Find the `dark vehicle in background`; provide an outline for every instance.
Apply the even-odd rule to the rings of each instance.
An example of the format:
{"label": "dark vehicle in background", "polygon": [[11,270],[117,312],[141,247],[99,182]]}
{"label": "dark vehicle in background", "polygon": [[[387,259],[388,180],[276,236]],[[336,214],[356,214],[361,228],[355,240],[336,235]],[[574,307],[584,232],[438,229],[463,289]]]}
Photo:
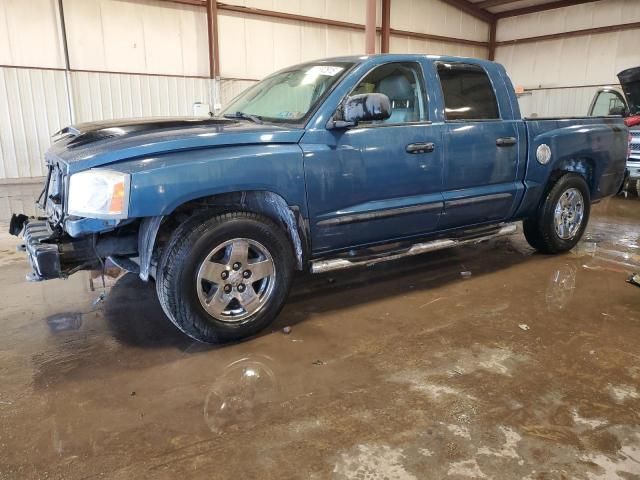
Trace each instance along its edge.
{"label": "dark vehicle in background", "polygon": [[184,333],[199,341],[217,343],[245,338],[268,326],[283,306],[297,270],[317,273],[477,242],[516,231],[516,222],[522,220],[527,241],[542,253],[562,253],[574,248],[586,229],[592,202],[616,194],[623,179],[628,146],[628,130],[621,117],[522,119],[513,85],[501,64],[478,59],[425,55],[377,55],[334,58],[293,66],[269,76],[234,99],[219,118],[145,119],[83,124],[64,129],[45,157],[50,171],[40,200],[43,218],[12,217],[11,232],[23,236],[34,280],[66,277],[77,271],[103,266],[107,257],[146,280],[155,279],[158,297],[168,318]]}
{"label": "dark vehicle in background", "polygon": [[635,67],[622,71],[617,75],[620,82],[620,87],[607,87],[599,90],[594,97],[589,109],[589,116],[598,116],[621,115],[625,118],[625,122],[630,131],[630,150],[627,168],[628,175],[626,189],[634,189],[640,195],[640,67]]}

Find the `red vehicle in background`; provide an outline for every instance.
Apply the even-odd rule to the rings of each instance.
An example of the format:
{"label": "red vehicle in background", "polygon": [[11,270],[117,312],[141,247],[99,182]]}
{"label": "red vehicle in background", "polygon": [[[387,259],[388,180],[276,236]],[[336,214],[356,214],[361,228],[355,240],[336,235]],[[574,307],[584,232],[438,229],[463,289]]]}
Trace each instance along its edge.
{"label": "red vehicle in background", "polygon": [[610,87],[600,89],[594,97],[589,110],[589,116],[615,115],[621,115],[625,117],[625,123],[630,129],[630,152],[627,164],[628,177],[622,189],[627,190],[635,189],[640,196],[640,67],[635,67],[622,71],[617,75],[620,82],[620,88]]}

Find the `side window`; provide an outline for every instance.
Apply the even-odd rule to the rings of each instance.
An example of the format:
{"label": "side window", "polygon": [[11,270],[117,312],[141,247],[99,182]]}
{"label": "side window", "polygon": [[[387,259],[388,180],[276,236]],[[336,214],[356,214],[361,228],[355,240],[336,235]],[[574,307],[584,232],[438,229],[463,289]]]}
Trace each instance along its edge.
{"label": "side window", "polygon": [[624,113],[626,107],[620,96],[616,92],[608,91],[602,91],[598,93],[592,108],[591,116],[597,116],[620,115]]}
{"label": "side window", "polygon": [[426,101],[422,69],[417,63],[409,62],[383,64],[369,72],[360,82],[350,94],[353,95],[371,93],[381,93],[386,95],[391,102],[392,112],[390,118],[383,121],[365,122],[371,124],[394,124],[423,121],[427,119]]}
{"label": "side window", "polygon": [[483,120],[500,118],[494,90],[487,74],[480,66],[460,63],[440,63],[436,66],[441,84],[445,105],[445,120]]}

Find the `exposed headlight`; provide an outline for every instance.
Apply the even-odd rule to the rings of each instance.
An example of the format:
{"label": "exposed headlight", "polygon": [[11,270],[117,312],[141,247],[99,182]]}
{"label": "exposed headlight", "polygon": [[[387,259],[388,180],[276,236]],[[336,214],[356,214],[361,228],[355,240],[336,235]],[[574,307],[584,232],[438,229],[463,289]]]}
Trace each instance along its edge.
{"label": "exposed headlight", "polygon": [[71,215],[93,218],[110,219],[122,219],[127,218],[128,212],[130,178],[128,174],[106,169],[93,169],[73,174],[70,179],[69,186],[67,213]]}

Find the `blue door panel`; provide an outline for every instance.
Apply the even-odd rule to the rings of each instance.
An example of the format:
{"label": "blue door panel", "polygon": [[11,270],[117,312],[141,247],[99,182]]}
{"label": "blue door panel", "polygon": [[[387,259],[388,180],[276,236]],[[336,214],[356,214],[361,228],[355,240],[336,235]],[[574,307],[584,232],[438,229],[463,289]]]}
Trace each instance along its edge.
{"label": "blue door panel", "polygon": [[[360,127],[342,130],[323,130],[307,131],[300,144],[303,154],[313,252],[320,253],[406,237],[434,231],[437,227],[443,204],[442,191],[442,169],[441,126],[420,123],[391,126]],[[435,151],[416,154],[407,153],[406,145],[419,142],[435,143]]]}
{"label": "blue door panel", "polygon": [[[520,190],[518,181],[520,160],[519,139],[521,132],[517,121],[494,120],[496,121],[485,121],[448,122],[444,134],[445,154],[444,177],[444,190],[445,210],[439,226],[444,229],[485,222],[503,220],[508,217],[519,197]],[[500,139],[506,140],[507,145],[499,146]]]}

